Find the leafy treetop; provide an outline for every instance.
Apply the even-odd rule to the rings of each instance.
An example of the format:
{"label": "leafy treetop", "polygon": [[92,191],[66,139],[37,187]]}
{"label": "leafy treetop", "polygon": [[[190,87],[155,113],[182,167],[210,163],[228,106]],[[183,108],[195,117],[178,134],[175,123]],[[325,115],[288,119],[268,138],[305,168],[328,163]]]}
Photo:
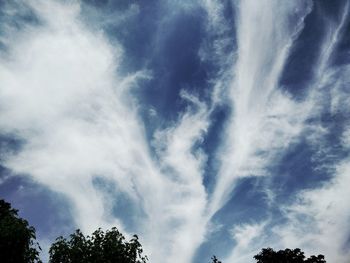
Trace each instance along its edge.
{"label": "leafy treetop", "polygon": [[312,263],[326,263],[325,259],[323,255],[314,256],[314,255],[308,258],[305,257],[304,252],[303,252],[298,248],[292,250],[287,248],[288,249],[283,250],[275,251],[271,248],[264,248],[260,253],[254,256],[254,259],[256,259],[257,263],[305,263],[303,262]]}
{"label": "leafy treetop", "polygon": [[3,200],[0,200],[0,247],[1,263],[28,263],[41,262],[39,258],[39,252],[41,249],[39,245],[36,241],[36,236],[34,227],[30,226],[27,221],[23,219],[18,216],[18,210],[11,208],[10,204]]}
{"label": "leafy treetop", "polygon": [[[69,239],[58,237],[55,242],[51,245],[49,252],[49,263],[148,263],[147,257],[143,255],[142,247],[136,234],[129,242],[115,227],[105,232],[100,229],[96,230],[91,236],[84,236],[82,232],[78,229],[75,233],[71,234]],[[0,200],[0,257],[1,263],[41,263],[39,256],[40,247],[36,241],[35,229],[25,220],[20,218],[16,209],[11,208],[11,205],[3,200]],[[263,248],[260,253],[253,257],[259,263],[326,263],[325,259],[323,255],[313,256],[306,258],[303,252],[298,248],[275,251],[271,248]],[[217,257],[212,256],[212,263],[222,263]]]}
{"label": "leafy treetop", "polygon": [[126,241],[124,237],[115,227],[104,232],[100,229],[96,230],[91,236],[84,236],[80,230],[76,230],[76,232],[70,235],[70,239],[68,240],[62,237],[57,238],[55,243],[53,243],[49,251],[50,257],[49,262],[52,263],[112,263],[116,262],[121,263],[147,263],[147,257],[142,255],[142,247],[136,235],[128,242]]}

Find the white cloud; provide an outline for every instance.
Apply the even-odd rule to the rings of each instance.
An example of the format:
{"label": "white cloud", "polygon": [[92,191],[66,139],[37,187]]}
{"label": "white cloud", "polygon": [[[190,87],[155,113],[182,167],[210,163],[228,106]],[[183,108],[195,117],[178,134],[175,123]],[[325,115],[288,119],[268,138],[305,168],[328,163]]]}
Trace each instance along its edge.
{"label": "white cloud", "polygon": [[[306,123],[307,118],[319,119],[328,106],[326,100],[323,104],[323,98],[330,99],[332,113],[342,112],[347,114],[346,103],[348,96],[342,89],[348,84],[347,65],[340,69],[329,69],[330,60],[347,20],[348,3],[344,8],[339,21],[330,21],[324,40],[318,63],[315,67],[315,81],[309,85],[309,94],[301,101],[296,101],[287,92],[282,92],[278,84],[281,72],[293,42],[303,28],[305,18],[311,10],[311,2],[294,1],[282,4],[278,1],[237,1],[236,8],[238,19],[236,23],[238,50],[237,60],[232,70],[233,79],[230,98],[232,103],[233,113],[226,130],[225,141],[220,153],[222,165],[219,173],[215,190],[210,199],[209,214],[217,212],[227,201],[238,179],[247,176],[269,175],[268,167],[277,161],[294,141],[298,141],[300,135],[306,136],[308,143],[315,146],[315,158],[324,158],[329,152],[328,145],[323,141],[325,136],[329,134],[329,128],[319,122]],[[338,165],[336,178],[319,189],[303,192],[298,202],[286,211],[289,222],[280,227],[276,227],[276,235],[282,235],[281,241],[275,235],[269,236],[264,228],[255,228],[254,224],[239,228],[233,238],[238,242],[228,260],[246,262],[252,259],[253,252],[242,249],[246,245],[257,248],[270,245],[280,248],[289,247],[304,247],[307,253],[325,253],[332,262],[345,262],[349,252],[341,251],[349,235],[341,231],[348,228],[348,211],[343,191],[347,182],[348,169],[345,161]],[[206,1],[214,24],[218,21],[216,4],[211,1]],[[261,189],[268,194],[269,204],[281,206],[274,201],[274,189]],[[254,240],[255,235],[250,233],[259,233],[261,240]],[[347,142],[347,132],[343,133],[342,141]],[[320,165],[319,169],[330,169]],[[325,247],[331,241],[333,246]],[[329,87],[331,95],[326,92]]]}
{"label": "white cloud", "polygon": [[[292,4],[282,5],[277,1],[242,1],[237,4],[237,17],[236,26],[238,47],[236,63],[233,68],[234,76],[230,91],[230,99],[232,104],[233,112],[225,133],[226,141],[222,147],[221,158],[222,164],[210,207],[211,214],[215,213],[226,201],[234,187],[236,180],[243,176],[251,176],[266,175],[265,170],[274,158],[278,157],[280,151],[287,148],[292,141],[302,130],[302,124],[307,114],[306,108],[307,104],[298,103],[285,93],[278,90],[278,81],[290,48],[294,40],[302,29],[305,16],[311,11],[310,6],[306,3],[297,1]],[[298,17],[298,22],[291,25],[289,21],[293,15]]]}
{"label": "white cloud", "polygon": [[[123,100],[123,93],[128,84],[113,73],[116,69],[115,59],[117,62],[121,53],[120,49],[111,47],[101,34],[90,32],[77,20],[79,5],[62,5],[57,3],[37,2],[33,6],[40,17],[46,24],[41,27],[34,27],[18,33],[16,41],[10,47],[10,60],[2,60],[0,77],[2,85],[0,96],[2,107],[2,117],[0,123],[2,132],[18,136],[26,141],[18,155],[8,156],[5,164],[16,173],[29,173],[38,181],[66,194],[73,200],[77,210],[77,221],[81,222],[83,228],[91,230],[91,226],[101,224],[105,215],[101,197],[94,188],[91,182],[92,177],[100,174],[113,177],[125,191],[132,192],[131,180],[122,180],[128,176],[125,172],[117,172],[122,168],[120,164],[129,162],[132,156],[122,155],[119,149],[125,147],[125,141],[137,141],[139,128],[135,118],[133,110],[128,108]],[[131,148],[139,146],[130,145]],[[118,154],[113,154],[118,149]],[[116,87],[114,83],[120,83]]]}
{"label": "white cloud", "polygon": [[130,87],[137,84],[137,79],[145,77],[145,73],[139,72],[126,77],[119,75],[118,70],[123,53],[122,48],[115,44],[111,45],[101,31],[90,31],[79,19],[80,8],[78,4],[43,1],[29,1],[32,7],[43,22],[40,26],[28,28],[18,32],[12,32],[16,40],[9,44],[9,53],[7,57],[0,60],[0,80],[2,84],[0,90],[1,116],[0,125],[1,132],[17,136],[25,141],[18,153],[6,156],[3,164],[15,173],[30,176],[36,181],[54,190],[65,194],[72,203],[77,226],[88,232],[100,227],[118,226],[123,232],[123,222],[111,212],[113,202],[107,199],[103,190],[95,187],[92,180],[96,177],[103,178],[115,186],[116,190],[129,196],[134,204],[144,211],[146,218],[138,218],[139,232],[146,252],[153,262],[183,262],[187,262],[203,239],[205,227],[205,223],[202,218],[206,202],[206,194],[202,182],[203,163],[206,159],[202,152],[194,148],[196,142],[200,141],[209,126],[206,106],[195,97],[184,92],[182,96],[192,104],[173,126],[159,132],[155,139],[156,145],[164,145],[156,163],[151,155],[145,136],[143,124],[137,113],[138,108],[129,92]]}
{"label": "white cloud", "polygon": [[[286,247],[300,247],[308,254],[324,254],[327,261],[334,262],[348,262],[350,251],[348,248],[349,236],[350,236],[349,227],[350,210],[348,205],[350,200],[347,193],[347,189],[350,182],[350,161],[348,157],[334,154],[335,141],[330,143],[324,138],[330,134],[330,127],[318,122],[305,127],[308,131],[307,138],[309,143],[313,148],[313,158],[316,171],[327,172],[331,177],[331,179],[318,184],[313,189],[309,189],[299,192],[292,204],[281,207],[287,220],[283,225],[275,226],[273,230],[276,236],[280,239],[279,245]],[[338,67],[325,67],[325,73],[322,77],[322,85],[316,82],[316,89],[310,93],[310,98],[319,98],[324,96],[325,88],[331,87],[330,97],[328,98],[331,102],[331,106],[314,102],[315,106],[312,108],[313,116],[318,116],[323,108],[328,106],[327,110],[332,114],[348,114],[347,102],[348,96],[348,92],[346,87],[349,83],[348,76],[348,65]],[[339,145],[336,146],[342,148],[346,151],[350,150],[349,129],[349,120],[345,119],[338,125],[344,125],[344,129],[339,138]],[[324,162],[330,158],[335,160],[331,162]]]}
{"label": "white cloud", "polygon": [[262,222],[258,224],[248,224],[236,225],[232,230],[232,236],[236,243],[230,255],[226,258],[225,262],[236,262],[241,263],[248,262],[252,261],[253,257],[257,253],[263,244],[263,239],[264,229],[267,222]]}
{"label": "white cloud", "polygon": [[[11,27],[5,42],[10,52],[0,58],[0,132],[21,138],[25,142],[18,153],[5,155],[4,165],[16,173],[31,177],[36,181],[66,195],[73,204],[74,216],[79,227],[88,232],[97,228],[115,225],[123,230],[123,222],[111,212],[112,203],[101,189],[96,188],[92,181],[97,176],[109,181],[117,191],[128,196],[146,216],[138,221],[141,240],[152,262],[188,262],[213,226],[210,221],[213,214],[220,210],[228,199],[238,179],[242,177],[268,175],[268,169],[297,138],[303,132],[308,131],[307,139],[312,144],[317,142],[329,131],[321,125],[304,125],[305,118],[319,115],[323,108],[318,101],[323,94],[322,87],[341,76],[331,96],[333,112],[345,111],[344,104],[348,101],[341,91],[349,69],[324,74],[345,20],[327,37],[317,73],[320,78],[304,101],[298,102],[278,87],[279,77],[293,42],[303,28],[304,20],[311,9],[311,2],[295,1],[281,5],[279,1],[259,1],[247,0],[237,2],[237,54],[225,58],[224,50],[231,38],[217,40],[210,56],[219,56],[224,69],[215,76],[212,98],[213,105],[208,106],[193,95],[182,91],[181,96],[189,105],[169,127],[157,130],[153,139],[156,156],[151,154],[136,102],[129,91],[140,78],[148,77],[144,71],[123,77],[119,71],[124,50],[116,43],[111,44],[100,30],[88,28],[80,19],[80,5],[74,2],[36,1],[27,1],[43,23],[17,31]],[[274,228],[281,239],[276,245],[301,246],[305,243],[308,253],[323,253],[341,262],[348,255],[340,250],[346,239],[346,233],[341,229],[348,229],[349,213],[347,209],[346,188],[350,168],[345,161],[338,165],[332,182],[317,189],[302,192],[297,202],[284,210],[290,224]],[[203,185],[203,176],[207,157],[199,146],[210,126],[210,114],[217,103],[228,100],[233,111],[226,127],[221,147],[217,154],[221,165],[213,195],[208,196]],[[233,229],[233,237],[237,243],[229,258],[244,261],[255,253],[250,248],[274,241],[265,235],[267,222],[238,225]],[[218,27],[224,36],[230,28],[222,17],[222,5],[207,0],[202,2],[208,11],[209,21],[208,31],[214,32]],[[195,5],[172,3],[181,10],[191,10]],[[134,4],[129,10],[131,16],[138,14],[139,10]],[[348,143],[349,132],[343,132],[342,143]],[[234,78],[227,94],[225,88],[230,77]],[[265,190],[271,197],[270,203],[274,204],[272,188]],[[157,113],[152,107],[148,113],[156,119]],[[233,58],[238,58],[233,67],[227,68]],[[204,48],[199,55],[207,60]],[[102,23],[113,23],[111,16]],[[333,240],[332,246],[325,246],[328,240]],[[306,236],[304,229],[312,229]],[[301,216],[308,221],[300,220]]]}
{"label": "white cloud", "polygon": [[321,187],[300,193],[296,202],[285,210],[288,221],[282,226],[275,227],[274,232],[281,237],[281,243],[287,247],[301,247],[309,254],[325,254],[327,261],[334,262],[347,262],[350,255],[350,251],[347,247],[348,238],[350,234],[349,229],[350,211],[348,205],[350,200],[347,193],[347,187],[350,182],[350,170],[349,159],[336,166],[336,172],[333,179],[325,184]]}
{"label": "white cloud", "polygon": [[205,232],[206,221],[203,216],[205,211],[207,199],[206,193],[202,183],[203,165],[206,158],[204,154],[198,149],[194,148],[196,142],[200,142],[207,129],[209,124],[208,117],[208,112],[206,106],[195,97],[183,91],[181,94],[183,98],[193,104],[184,114],[179,117],[179,121],[173,127],[158,131],[155,135],[154,144],[157,150],[160,161],[159,165],[164,174],[168,179],[167,197],[168,201],[163,203],[163,215],[169,224],[166,229],[162,229],[160,235],[168,236],[169,231],[173,231],[174,235],[167,241],[170,247],[166,256],[162,254],[157,260],[162,261],[166,257],[168,261],[188,262],[192,257],[195,250],[203,240]]}

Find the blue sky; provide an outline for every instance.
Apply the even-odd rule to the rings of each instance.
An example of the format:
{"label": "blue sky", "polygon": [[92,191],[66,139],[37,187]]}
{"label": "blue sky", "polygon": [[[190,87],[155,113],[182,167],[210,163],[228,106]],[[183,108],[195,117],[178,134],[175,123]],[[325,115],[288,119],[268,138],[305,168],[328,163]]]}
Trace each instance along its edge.
{"label": "blue sky", "polygon": [[271,246],[276,249],[300,247],[307,255],[323,253],[329,262],[347,262],[350,257],[350,200],[347,193],[350,182],[350,120],[349,116],[350,70],[350,2],[325,0],[316,1],[240,0],[147,1],[135,0],[88,0],[84,1],[4,0],[0,5],[0,196],[13,204],[36,229],[46,259],[49,246],[57,236],[69,234],[77,228],[88,234],[99,227],[106,228],[116,226],[128,236],[137,233],[151,262],[208,262],[214,253],[224,262],[247,263],[263,247]]}

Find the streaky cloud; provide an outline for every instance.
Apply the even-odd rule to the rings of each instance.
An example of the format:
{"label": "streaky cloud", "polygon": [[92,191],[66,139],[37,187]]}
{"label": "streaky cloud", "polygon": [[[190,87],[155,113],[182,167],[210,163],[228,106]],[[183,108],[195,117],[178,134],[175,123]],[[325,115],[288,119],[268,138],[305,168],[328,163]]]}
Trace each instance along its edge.
{"label": "streaky cloud", "polygon": [[[234,187],[236,180],[243,176],[257,176],[265,174],[264,169],[278,153],[280,149],[285,149],[289,143],[301,130],[303,118],[301,106],[287,95],[278,90],[278,80],[292,43],[302,29],[305,16],[310,12],[310,4],[299,2],[282,6],[276,1],[262,1],[258,3],[251,1],[239,1],[236,6],[238,15],[236,28],[238,45],[237,60],[233,68],[234,76],[229,93],[232,104],[233,112],[226,131],[226,141],[222,147],[221,157],[222,163],[215,190],[212,197],[209,212],[213,214],[220,209],[227,200]],[[289,22],[294,18],[296,23]],[[304,10],[302,11],[290,11],[292,10]],[[294,114],[299,110],[298,114]]]}
{"label": "streaky cloud", "polygon": [[[205,231],[202,221],[203,211],[206,204],[206,194],[202,182],[202,172],[206,154],[194,148],[196,142],[201,140],[207,129],[208,121],[206,105],[185,91],[181,96],[191,104],[174,125],[158,131],[154,138],[159,154],[158,164],[151,154],[142,121],[138,114],[138,107],[129,90],[137,85],[139,79],[153,77],[144,72],[137,72],[133,75],[123,76],[118,72],[123,55],[123,48],[115,43],[111,44],[101,31],[92,31],[86,27],[80,18],[80,5],[76,3],[61,3],[54,1],[30,1],[30,6],[44,24],[13,33],[16,37],[9,47],[10,60],[2,59],[0,77],[2,85],[0,96],[2,107],[1,132],[11,134],[25,141],[18,153],[7,155],[3,162],[14,174],[28,176],[55,191],[65,194],[73,204],[76,225],[88,233],[99,227],[107,228],[115,225],[125,232],[123,221],[112,211],[113,199],[107,199],[103,189],[96,187],[94,179],[103,178],[112,184],[115,190],[128,196],[145,214],[147,218],[139,218],[137,231],[141,234],[148,256],[155,262],[172,262],[176,255],[178,262],[187,262],[201,242]],[[181,257],[176,254],[178,250],[182,251]]]}
{"label": "streaky cloud", "polygon": [[[310,17],[320,15],[323,3],[312,1],[245,0],[227,1],[200,0],[186,3],[182,1],[115,3],[90,2],[29,0],[9,2],[0,7],[4,22],[0,27],[0,135],[18,139],[20,145],[16,151],[0,149],[0,164],[12,173],[4,178],[0,173],[0,185],[13,176],[27,177],[39,184],[65,196],[70,204],[56,208],[61,211],[71,207],[76,226],[89,233],[99,227],[106,228],[116,226],[128,236],[137,232],[151,262],[187,262],[208,260],[197,254],[203,244],[210,241],[214,248],[225,242],[225,254],[220,258],[225,262],[248,262],[263,247],[271,246],[277,249],[300,247],[308,254],[324,253],[331,262],[346,262],[349,257],[349,209],[346,188],[349,183],[350,122],[349,117],[349,63],[345,57],[337,65],[334,56],[348,32],[350,3],[346,1],[331,17],[326,11],[321,19],[324,23],[315,50],[315,61],[310,61],[311,77],[303,82],[301,95],[282,84],[281,80],[287,65],[294,57],[297,45],[303,45],[305,29],[310,27]],[[289,164],[288,154],[298,147],[308,150],[310,159]],[[232,196],[241,192],[240,198],[252,198],[249,215],[245,216]],[[155,97],[146,102],[142,92],[147,93],[145,82],[157,79],[153,92]],[[295,186],[279,184],[273,181],[293,176]],[[292,165],[312,165],[304,174],[297,174]],[[195,46],[186,33],[202,30],[195,38]],[[216,240],[214,236],[221,231],[227,233],[225,240]],[[199,82],[194,76],[177,76],[190,72],[203,78]],[[162,102],[167,91],[169,105],[158,107]],[[186,32],[186,23],[195,21],[196,25]],[[187,65],[188,54],[199,61]],[[139,38],[132,34],[141,30],[146,36]],[[42,236],[43,245],[48,248],[50,240]],[[284,199],[279,196],[280,187],[288,197]],[[215,115],[220,110],[225,112],[221,119]],[[301,179],[315,180],[306,185]],[[191,44],[189,54],[182,51]],[[143,39],[151,43],[133,43]],[[275,168],[289,166],[288,171]],[[164,108],[174,114],[163,114]],[[138,213],[129,218],[134,208]],[[150,126],[144,115],[152,119]],[[235,213],[241,213],[239,219],[233,217]],[[257,207],[267,213],[259,214]],[[176,23],[186,16],[185,22]],[[181,44],[175,42],[181,36]],[[133,31],[135,25],[141,29]],[[176,61],[178,53],[181,61]]]}

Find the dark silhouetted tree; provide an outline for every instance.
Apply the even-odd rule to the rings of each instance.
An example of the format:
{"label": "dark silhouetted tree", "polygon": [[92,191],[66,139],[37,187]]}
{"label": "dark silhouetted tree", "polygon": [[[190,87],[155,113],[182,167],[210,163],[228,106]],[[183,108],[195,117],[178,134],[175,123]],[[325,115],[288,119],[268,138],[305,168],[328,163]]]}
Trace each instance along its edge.
{"label": "dark silhouetted tree", "polygon": [[39,245],[36,241],[36,236],[34,227],[30,226],[27,221],[23,219],[18,216],[18,210],[11,208],[10,204],[3,200],[0,200],[0,261],[3,263],[26,263],[41,262],[39,258],[39,252],[41,249]]}
{"label": "dark silhouetted tree", "polygon": [[215,255],[211,258],[212,260],[212,262],[210,263],[223,263],[219,260],[218,259]]}
{"label": "dark silhouetted tree", "polygon": [[80,230],[76,230],[76,232],[70,235],[70,239],[68,240],[62,237],[57,238],[56,241],[52,245],[49,251],[50,256],[49,263],[112,263],[116,262],[121,263],[147,263],[147,257],[142,255],[143,250],[141,244],[140,244],[136,235],[128,242],[126,241],[124,236],[115,228],[113,228],[104,232],[100,229],[97,230],[90,236],[85,237]]}
{"label": "dark silhouetted tree", "polygon": [[313,255],[311,256],[307,259],[306,258],[305,262],[310,263],[324,263],[326,262],[325,259],[324,255],[320,255],[316,256]]}
{"label": "dark silhouetted tree", "polygon": [[260,253],[254,256],[254,258],[257,262],[258,263],[301,263],[305,262],[310,263],[324,263],[326,262],[323,255],[314,256],[310,256],[312,257],[306,259],[304,253],[298,248],[292,250],[287,248],[288,249],[283,250],[275,251],[271,248],[264,248]]}

